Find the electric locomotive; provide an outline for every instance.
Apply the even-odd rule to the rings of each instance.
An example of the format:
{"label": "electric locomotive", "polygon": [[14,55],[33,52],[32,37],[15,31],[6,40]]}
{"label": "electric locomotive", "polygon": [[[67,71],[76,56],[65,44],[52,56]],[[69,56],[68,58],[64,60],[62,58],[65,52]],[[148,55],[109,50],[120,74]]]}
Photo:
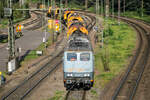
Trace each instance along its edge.
{"label": "electric locomotive", "polygon": [[83,23],[77,19],[78,20],[72,20],[72,24],[68,25],[67,37],[69,38],[67,45],[64,52],[63,62],[64,80],[64,86],[65,86],[67,90],[71,90],[80,89],[88,90],[93,86],[94,80],[94,61],[93,50],[90,41],[88,37],[88,32],[84,26],[84,23]]}
{"label": "electric locomotive", "polygon": [[64,86],[65,86],[67,90],[81,89],[88,90],[93,86],[94,78],[94,59],[92,47],[88,38],[86,37],[88,36],[72,36],[68,42],[67,48],[65,49],[63,61],[64,79]]}

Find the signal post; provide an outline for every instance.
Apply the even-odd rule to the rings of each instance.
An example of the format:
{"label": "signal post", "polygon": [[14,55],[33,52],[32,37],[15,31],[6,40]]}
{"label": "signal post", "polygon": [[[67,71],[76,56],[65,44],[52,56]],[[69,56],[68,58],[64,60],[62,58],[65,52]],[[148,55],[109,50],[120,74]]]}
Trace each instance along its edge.
{"label": "signal post", "polygon": [[4,13],[6,18],[7,17],[9,20],[8,26],[9,24],[8,31],[8,49],[9,53],[8,62],[8,68],[6,68],[8,72],[9,73],[13,72],[17,67],[17,62],[15,52],[15,37],[13,23],[13,15],[12,4],[12,0],[9,0],[8,4],[9,2],[9,7],[8,8],[4,8]]}

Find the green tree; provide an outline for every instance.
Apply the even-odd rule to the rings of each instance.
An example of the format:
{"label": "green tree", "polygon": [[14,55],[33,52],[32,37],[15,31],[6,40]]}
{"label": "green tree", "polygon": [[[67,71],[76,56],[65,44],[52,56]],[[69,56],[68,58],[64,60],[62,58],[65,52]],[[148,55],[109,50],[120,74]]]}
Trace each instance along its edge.
{"label": "green tree", "polygon": [[6,0],[0,0],[0,19],[4,17],[4,7],[6,7]]}

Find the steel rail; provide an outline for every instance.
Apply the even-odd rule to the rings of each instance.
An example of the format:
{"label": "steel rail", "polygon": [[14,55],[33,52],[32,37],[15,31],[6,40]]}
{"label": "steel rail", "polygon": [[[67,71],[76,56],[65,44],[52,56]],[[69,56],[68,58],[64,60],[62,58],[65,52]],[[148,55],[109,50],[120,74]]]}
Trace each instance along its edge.
{"label": "steel rail", "polygon": [[25,27],[29,25],[33,24],[41,19],[42,16],[43,15],[34,11],[31,12],[34,13],[37,17],[37,18],[29,22],[23,24],[24,28]]}
{"label": "steel rail", "polygon": [[[138,31],[138,33],[140,36],[140,43],[137,51],[136,54],[132,60],[130,64],[126,73],[121,81],[112,97],[112,100],[116,100],[119,95],[120,92],[124,85],[127,80],[127,79],[130,74],[130,73],[134,66],[136,61],[137,61],[140,51],[141,47],[142,47],[142,43],[144,40],[145,38],[148,42],[148,38],[146,36],[148,34],[144,34],[147,33],[147,30],[144,29],[143,26],[140,25],[131,21],[127,20],[122,18],[122,20],[128,23],[129,24]],[[149,47],[148,45],[148,48],[145,48],[144,55],[144,56],[143,60],[141,60],[141,65],[143,66],[140,66],[141,68],[138,74],[138,76],[136,80],[135,86],[134,86],[132,91],[129,96],[129,100],[133,100],[135,94],[140,81],[146,65],[148,59]],[[143,34],[145,35],[145,37],[143,40],[142,35]]]}
{"label": "steel rail", "polygon": [[122,17],[131,19],[135,20],[139,22],[141,22],[149,26],[150,26],[150,23],[147,22],[141,19],[133,18],[125,16],[122,16]]}
{"label": "steel rail", "polygon": [[[34,73],[28,78],[23,81],[22,83],[17,86],[6,95],[2,97],[2,100],[7,100],[8,97],[12,95],[13,95],[14,92],[18,90],[16,89],[18,89],[27,84],[29,83],[27,82],[31,82],[28,80],[32,80],[33,77],[33,80],[35,76],[36,78],[36,74],[37,76],[40,72],[44,71],[44,72],[48,71],[44,69],[47,67],[47,68],[51,65],[52,61],[53,63],[54,61],[57,57],[62,57],[60,55],[64,54],[62,53],[64,52],[60,52],[57,56],[52,59],[53,60],[48,61],[48,63],[47,63]],[[35,85],[34,84],[32,88],[38,85],[46,76],[45,76],[40,79],[41,81],[38,81]],[[52,67],[52,70],[58,66],[56,65],[59,65],[61,61],[59,62],[58,62],[54,65],[52,65],[56,67]],[[27,91],[31,91],[32,90],[31,88]],[[47,75],[49,74],[50,71],[51,73],[51,68],[50,70]],[[30,92],[26,92],[26,96],[28,93]],[[18,100],[24,99],[22,98]]]}
{"label": "steel rail", "polygon": [[32,87],[22,96],[20,100],[22,100],[35,88],[40,82],[41,84],[42,79],[43,80],[48,76],[57,68],[58,68],[58,67],[62,62],[62,60],[58,62],[46,75],[42,78]]}
{"label": "steel rail", "polygon": [[68,91],[65,97],[65,100],[72,100],[73,98],[71,95],[75,93],[81,96],[80,99],[82,100],[86,100],[86,91],[82,91],[81,93],[78,91]]}

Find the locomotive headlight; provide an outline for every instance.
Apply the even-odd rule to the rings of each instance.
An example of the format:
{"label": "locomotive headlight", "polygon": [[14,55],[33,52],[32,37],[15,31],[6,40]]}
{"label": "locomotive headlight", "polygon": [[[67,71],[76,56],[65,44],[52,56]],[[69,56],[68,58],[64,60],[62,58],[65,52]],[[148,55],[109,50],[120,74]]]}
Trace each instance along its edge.
{"label": "locomotive headlight", "polygon": [[67,74],[67,76],[70,76],[70,74]]}
{"label": "locomotive headlight", "polygon": [[91,76],[88,74],[84,74],[85,78],[87,76]]}
{"label": "locomotive headlight", "polygon": [[72,76],[70,77],[74,76],[71,74],[67,74],[67,76]]}
{"label": "locomotive headlight", "polygon": [[71,73],[70,76],[73,76]]}

